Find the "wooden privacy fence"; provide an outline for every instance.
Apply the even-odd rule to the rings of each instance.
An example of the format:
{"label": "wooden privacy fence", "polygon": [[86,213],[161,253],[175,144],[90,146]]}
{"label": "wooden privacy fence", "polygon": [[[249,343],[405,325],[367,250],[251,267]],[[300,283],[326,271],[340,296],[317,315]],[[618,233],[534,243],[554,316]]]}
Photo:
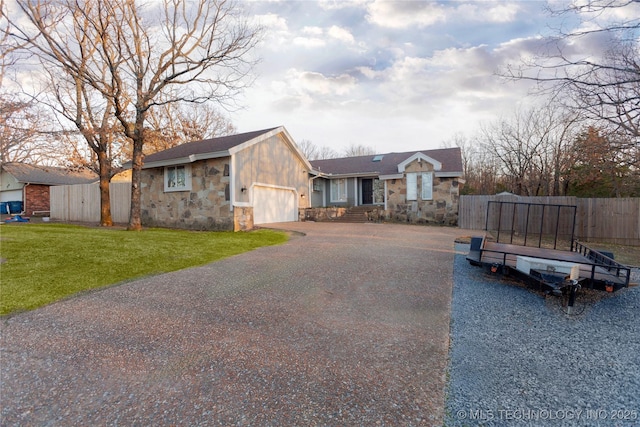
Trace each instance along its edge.
{"label": "wooden privacy fence", "polygon": [[[587,241],[598,241],[640,246],[640,198],[589,198],[563,197],[525,197],[510,195],[500,196],[461,196],[459,206],[459,217],[458,224],[460,228],[476,230],[495,229],[497,223],[495,218],[496,214],[494,204],[492,204],[489,221],[487,223],[487,207],[490,201],[496,201],[553,205],[563,205],[576,206],[576,217],[574,229],[571,230],[573,211],[566,208],[546,208],[544,212],[541,208],[533,206],[525,213],[520,211],[526,207],[519,206],[515,208],[511,206],[503,211],[503,215],[512,216],[515,230],[524,229],[522,223],[528,214],[531,218],[542,215],[548,215],[555,216],[559,214],[558,225],[560,234],[569,236],[573,233],[576,239]],[[551,234],[551,230],[545,229],[544,234]],[[549,223],[556,227],[555,219]]]}
{"label": "wooden privacy fence", "polygon": [[[54,186],[50,188],[50,215],[53,220],[85,222],[100,222],[100,193],[98,183],[91,184],[59,186]],[[110,197],[112,220],[116,223],[128,223],[130,211],[131,183],[127,182],[119,182],[117,183],[110,183]]]}

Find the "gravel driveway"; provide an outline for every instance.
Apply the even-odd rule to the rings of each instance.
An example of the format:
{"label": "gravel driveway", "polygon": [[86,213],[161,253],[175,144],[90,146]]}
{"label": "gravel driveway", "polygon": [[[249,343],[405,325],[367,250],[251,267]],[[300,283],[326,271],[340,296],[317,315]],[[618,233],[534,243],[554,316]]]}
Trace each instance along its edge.
{"label": "gravel driveway", "polygon": [[451,340],[446,425],[458,427],[474,426],[535,427],[631,427],[640,425],[640,289],[636,286],[620,290],[613,294],[584,290],[579,293],[573,315],[568,315],[557,297],[546,298],[521,286],[484,273],[484,269],[470,266],[463,255],[456,255],[454,265]]}
{"label": "gravel driveway", "polygon": [[454,241],[460,229],[372,224],[292,223],[281,227],[303,231],[307,236],[295,236],[285,245],[263,248],[202,267],[142,279],[90,293],[2,320],[1,387],[1,425],[287,425],[443,425]]}

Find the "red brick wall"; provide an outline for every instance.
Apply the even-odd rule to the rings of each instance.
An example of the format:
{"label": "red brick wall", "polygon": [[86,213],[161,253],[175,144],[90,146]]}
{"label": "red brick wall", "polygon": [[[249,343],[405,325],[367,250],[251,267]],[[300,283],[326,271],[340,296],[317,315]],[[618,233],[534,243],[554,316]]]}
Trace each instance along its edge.
{"label": "red brick wall", "polygon": [[26,215],[32,215],[34,211],[48,211],[50,208],[50,195],[49,186],[45,185],[40,185],[32,184],[25,187],[25,193],[24,210]]}

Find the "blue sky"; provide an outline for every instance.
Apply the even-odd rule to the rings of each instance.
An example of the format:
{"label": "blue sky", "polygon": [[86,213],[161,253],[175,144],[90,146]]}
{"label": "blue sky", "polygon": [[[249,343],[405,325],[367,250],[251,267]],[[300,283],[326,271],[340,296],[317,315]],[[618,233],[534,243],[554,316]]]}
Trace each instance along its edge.
{"label": "blue sky", "polygon": [[[244,1],[248,10],[267,29],[256,53],[263,59],[256,70],[258,78],[240,102],[245,108],[232,114],[231,118],[240,132],[284,124],[296,141],[305,140],[340,151],[351,143],[371,146],[378,152],[404,151],[437,148],[457,134],[472,135],[482,124],[508,115],[520,105],[528,102],[529,83],[504,81],[495,75],[496,70],[509,64],[519,63],[521,55],[529,55],[559,23],[545,12],[546,2],[542,1],[387,1],[291,1]],[[576,23],[570,20],[563,24],[569,28]]]}

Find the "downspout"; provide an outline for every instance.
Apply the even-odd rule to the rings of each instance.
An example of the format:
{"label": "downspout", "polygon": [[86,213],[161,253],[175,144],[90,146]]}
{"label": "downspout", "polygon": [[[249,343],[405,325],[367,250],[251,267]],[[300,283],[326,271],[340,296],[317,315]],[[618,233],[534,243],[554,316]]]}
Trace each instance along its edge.
{"label": "downspout", "polygon": [[27,182],[23,188],[23,209],[21,213],[23,216],[25,213],[25,212],[27,204],[27,199],[26,188],[31,184]]}
{"label": "downspout", "polygon": [[236,160],[235,154],[231,154],[230,169],[229,173],[230,177],[230,212],[234,212],[234,205],[236,201],[235,182],[236,167],[235,162],[235,158]]}
{"label": "downspout", "polygon": [[388,209],[388,185],[387,187],[388,180],[385,179],[384,182],[384,210],[387,211]]}

